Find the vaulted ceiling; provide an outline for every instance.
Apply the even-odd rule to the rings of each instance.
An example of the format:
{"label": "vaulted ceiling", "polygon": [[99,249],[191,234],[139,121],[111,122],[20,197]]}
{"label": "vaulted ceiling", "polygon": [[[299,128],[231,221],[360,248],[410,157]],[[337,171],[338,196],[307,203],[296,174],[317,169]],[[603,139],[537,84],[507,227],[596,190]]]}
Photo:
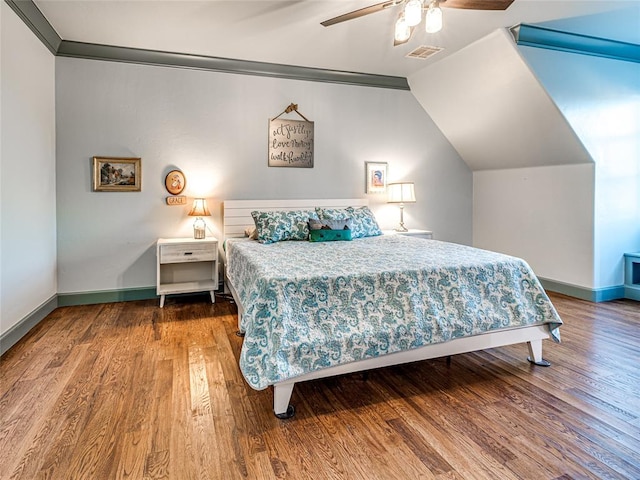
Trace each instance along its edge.
{"label": "vaulted ceiling", "polygon": [[[522,23],[552,22],[614,12],[640,2],[632,0],[517,0],[505,11],[483,11],[443,8],[444,28],[439,33],[429,34],[419,28],[407,44],[393,48],[393,29],[400,7],[396,6],[380,12],[328,27],[320,25],[321,21],[377,2],[373,0],[315,0],[203,1],[181,0],[162,1],[152,0],[34,0],[35,4],[63,40],[217,57],[363,73],[406,77],[444,58],[501,27],[509,27]],[[406,58],[406,54],[422,44],[441,47],[443,51],[425,60]],[[627,42],[625,28],[618,28],[607,36]],[[7,0],[16,4],[24,0]]]}
{"label": "vaulted ceiling", "polygon": [[[506,11],[484,11],[443,8],[444,28],[437,34],[428,34],[420,28],[406,45],[393,47],[393,28],[401,5],[328,27],[320,25],[322,21],[377,2],[373,1],[283,0],[244,1],[138,0],[4,0],[11,5],[27,5],[27,23],[39,17],[57,40],[57,54],[90,58],[183,66],[315,80],[351,83],[392,88],[410,89],[472,170],[492,169],[591,162],[591,157],[520,55],[509,31],[510,26],[532,24],[579,36],[568,39],[598,37],[612,40],[616,50],[624,42],[631,44],[633,61],[640,61],[640,0],[516,0]],[[424,60],[407,58],[406,54],[421,45],[436,46],[444,50]],[[100,44],[123,48],[100,48]],[[196,63],[203,58],[207,62],[205,66]],[[536,142],[535,138],[546,138],[545,142]]]}

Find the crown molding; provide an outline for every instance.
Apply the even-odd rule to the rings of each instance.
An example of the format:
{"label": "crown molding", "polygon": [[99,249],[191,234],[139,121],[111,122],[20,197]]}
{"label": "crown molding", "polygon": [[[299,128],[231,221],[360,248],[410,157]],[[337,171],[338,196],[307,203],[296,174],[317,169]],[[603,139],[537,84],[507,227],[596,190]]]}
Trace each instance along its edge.
{"label": "crown molding", "polygon": [[68,41],[63,39],[57,52],[56,56],[121,62],[160,66],[195,69],[229,73],[263,76],[297,80],[334,83],[405,90],[409,90],[407,78],[303,67],[287,65],[205,56],[114,46]]}
{"label": "crown molding", "polygon": [[4,0],[8,5],[47,48],[55,55],[62,41],[62,39],[40,11],[32,0]]}
{"label": "crown molding", "polygon": [[617,60],[640,63],[640,45],[585,35],[560,31],[539,26],[526,24],[522,24],[511,29],[517,44],[521,45],[606,58]]}
{"label": "crown molding", "polygon": [[4,0],[42,42],[55,56],[121,62],[139,64],[204,70],[229,73],[271,77],[287,79],[331,83],[404,90],[410,90],[407,79],[403,77],[389,76],[305,67],[188,54],[78,42],[65,40],[60,37],[32,0]]}

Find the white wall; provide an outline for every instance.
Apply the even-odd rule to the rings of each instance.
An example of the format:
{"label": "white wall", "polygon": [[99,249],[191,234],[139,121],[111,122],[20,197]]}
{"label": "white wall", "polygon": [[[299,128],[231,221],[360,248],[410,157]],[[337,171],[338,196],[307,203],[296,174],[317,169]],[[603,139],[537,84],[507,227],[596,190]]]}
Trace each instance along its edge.
{"label": "white wall", "polygon": [[473,243],[477,247],[493,250],[523,258],[529,263],[538,276],[551,280],[588,288],[593,287],[593,266],[594,244],[593,238],[594,216],[594,164],[478,171],[473,173],[474,183]]}
{"label": "white wall", "polygon": [[623,253],[640,251],[640,64],[582,55],[570,54],[522,46],[522,53],[596,162],[595,177],[594,248],[594,286],[599,289],[623,284]]}
{"label": "white wall", "polygon": [[594,166],[592,158],[559,109],[525,61],[509,33],[504,29],[499,29],[476,42],[413,75],[409,79],[412,91],[473,171],[473,244],[478,247],[518,256],[528,261],[538,276],[559,282],[591,288],[593,284]]}
{"label": "white wall", "polygon": [[538,275],[547,279],[596,290],[620,286],[623,282],[623,254],[640,250],[640,64],[528,47],[517,47],[505,30],[500,30],[409,77],[412,91],[474,172],[473,238],[475,246],[518,255],[529,261]]}
{"label": "white wall", "polygon": [[524,61],[510,34],[506,29],[498,29],[477,41],[410,76],[409,81],[413,93],[472,170],[500,169],[588,163],[592,160],[572,129],[536,77]]}
{"label": "white wall", "polygon": [[[409,92],[373,88],[77,59],[56,58],[58,270],[59,293],[66,293],[153,286],[155,282],[154,242],[161,236],[190,236],[192,220],[186,216],[189,207],[166,207],[163,180],[170,168],[181,168],[187,176],[186,196],[206,196],[213,215],[208,221],[215,235],[220,236],[220,206],[223,199],[364,197],[364,161],[389,162],[389,180],[414,180],[418,203],[405,207],[405,220],[409,227],[433,229],[437,238],[463,243],[471,243],[472,173]],[[315,123],[315,166],[311,169],[267,168],[267,120],[279,114],[291,102],[297,103],[301,112]],[[141,156],[143,173],[141,193],[113,193],[91,192],[91,156]],[[395,207],[384,204],[384,196],[372,195],[370,201],[383,227],[393,227],[400,215]]]}
{"label": "white wall", "polygon": [[55,120],[54,57],[5,3],[1,1],[1,68],[0,95],[1,101],[0,192],[0,333],[4,334],[22,319],[56,294],[56,219],[55,174]]}

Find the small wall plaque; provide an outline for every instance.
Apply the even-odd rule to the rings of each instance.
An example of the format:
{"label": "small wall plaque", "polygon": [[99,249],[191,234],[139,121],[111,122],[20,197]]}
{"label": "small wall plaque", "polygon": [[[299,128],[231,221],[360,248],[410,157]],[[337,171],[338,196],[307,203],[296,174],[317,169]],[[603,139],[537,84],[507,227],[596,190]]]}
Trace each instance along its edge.
{"label": "small wall plaque", "polygon": [[173,206],[178,205],[186,205],[187,201],[187,200],[186,196],[178,195],[180,196],[176,196],[166,197],[166,201],[167,205]]}

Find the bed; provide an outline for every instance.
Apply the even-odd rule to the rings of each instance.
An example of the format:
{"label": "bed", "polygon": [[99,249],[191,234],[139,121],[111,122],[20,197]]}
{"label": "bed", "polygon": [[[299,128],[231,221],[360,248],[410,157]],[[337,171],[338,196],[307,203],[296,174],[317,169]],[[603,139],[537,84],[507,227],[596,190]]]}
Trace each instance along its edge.
{"label": "bed", "polygon": [[238,329],[244,336],[239,366],[249,386],[258,390],[274,386],[273,410],[278,418],[289,418],[295,413],[290,398],[295,384],[303,381],[519,343],[528,343],[529,361],[537,365],[549,366],[542,356],[542,340],[551,338],[559,343],[561,320],[529,266],[521,259],[456,244],[397,235],[380,235],[335,242],[283,241],[264,244],[244,237],[245,228],[254,224],[251,212],[332,210],[346,207],[363,208],[368,203],[363,199],[337,200],[224,201],[225,265],[225,282],[238,307]]}

